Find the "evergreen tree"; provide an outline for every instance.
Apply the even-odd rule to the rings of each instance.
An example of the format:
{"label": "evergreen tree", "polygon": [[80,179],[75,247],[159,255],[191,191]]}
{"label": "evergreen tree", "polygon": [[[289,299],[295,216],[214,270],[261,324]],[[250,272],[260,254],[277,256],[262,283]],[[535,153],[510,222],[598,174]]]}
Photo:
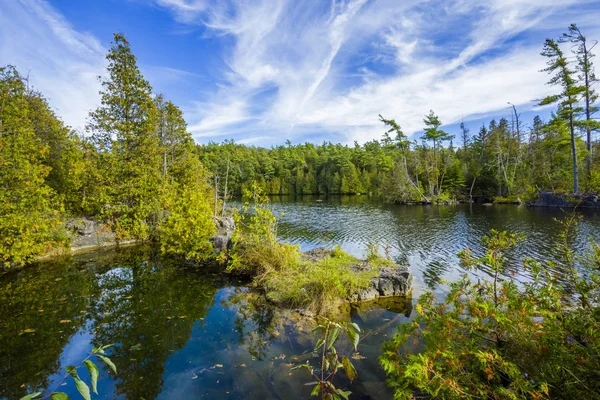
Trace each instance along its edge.
{"label": "evergreen tree", "polygon": [[49,149],[35,134],[31,108],[29,102],[29,93],[23,79],[13,66],[0,67],[0,266],[8,267],[23,264],[42,254],[61,241],[60,228],[60,218],[61,206],[56,197],[56,193],[45,182],[51,168],[44,165]]}
{"label": "evergreen tree", "polygon": [[594,40],[590,45],[579,29],[574,23],[569,26],[568,32],[563,34],[561,41],[573,43],[576,47],[574,51],[577,59],[576,69],[579,74],[579,81],[583,88],[582,93],[585,104],[584,110],[585,114],[585,120],[578,123],[583,127],[586,132],[586,139],[588,154],[586,158],[586,165],[587,177],[589,181],[591,172],[592,152],[592,132],[596,130],[600,129],[600,123],[592,119],[592,116],[598,111],[598,107],[593,104],[598,100],[598,95],[592,87],[598,80],[595,76],[594,68],[591,60],[595,56],[591,52],[592,48],[598,43]]}
{"label": "evergreen tree", "polygon": [[132,236],[146,239],[151,233],[148,218],[158,211],[159,200],[157,195],[161,182],[161,161],[160,140],[156,133],[158,121],[158,114],[152,96],[152,89],[148,81],[144,79],[138,67],[129,43],[123,35],[115,33],[113,45],[107,54],[108,66],[108,76],[102,79],[101,106],[90,114],[90,129],[100,154],[98,167],[105,170],[110,179],[105,180],[101,190],[107,193],[108,204],[102,204],[98,211],[108,216],[119,236]]}
{"label": "evergreen tree", "polygon": [[578,165],[575,126],[578,115],[582,112],[582,108],[578,106],[578,97],[584,92],[585,88],[577,84],[564,53],[557,42],[551,39],[547,39],[541,54],[550,59],[547,63],[548,67],[542,70],[551,74],[555,74],[547,84],[561,86],[562,91],[558,94],[548,96],[539,102],[540,106],[555,103],[559,103],[558,115],[569,123],[569,127],[571,138],[571,148],[573,160],[573,190],[576,194],[579,190],[578,181]]}

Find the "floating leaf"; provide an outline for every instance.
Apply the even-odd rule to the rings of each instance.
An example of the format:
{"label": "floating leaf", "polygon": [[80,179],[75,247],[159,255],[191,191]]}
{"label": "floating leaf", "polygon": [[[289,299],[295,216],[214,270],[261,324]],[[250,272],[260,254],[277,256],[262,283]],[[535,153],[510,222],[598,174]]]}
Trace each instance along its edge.
{"label": "floating leaf", "polygon": [[98,394],[97,389],[97,381],[99,373],[97,366],[90,360],[85,360],[84,363],[90,375],[91,381],[92,391],[96,394]]}
{"label": "floating leaf", "polygon": [[342,359],[342,364],[346,373],[346,374],[351,381],[355,380],[358,376],[356,371],[353,365],[349,359],[345,356],[343,356]]}
{"label": "floating leaf", "polygon": [[51,394],[50,397],[53,400],[70,400],[70,398],[66,393],[62,392],[55,392]]}

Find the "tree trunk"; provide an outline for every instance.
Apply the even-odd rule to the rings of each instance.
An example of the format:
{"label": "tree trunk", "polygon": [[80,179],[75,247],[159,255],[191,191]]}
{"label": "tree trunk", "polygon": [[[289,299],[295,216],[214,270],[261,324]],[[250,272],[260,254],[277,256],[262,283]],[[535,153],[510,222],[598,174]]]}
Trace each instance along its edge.
{"label": "tree trunk", "polygon": [[578,172],[577,155],[576,140],[574,131],[573,110],[572,105],[569,105],[570,111],[571,111],[569,121],[570,126],[571,142],[573,161],[573,169],[574,193],[579,193],[578,182]]}

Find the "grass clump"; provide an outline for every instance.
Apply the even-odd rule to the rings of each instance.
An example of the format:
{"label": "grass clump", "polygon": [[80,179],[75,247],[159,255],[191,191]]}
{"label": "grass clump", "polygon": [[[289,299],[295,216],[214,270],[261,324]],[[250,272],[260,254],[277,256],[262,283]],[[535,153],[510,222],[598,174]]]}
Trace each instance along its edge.
{"label": "grass clump", "polygon": [[253,200],[252,207],[248,201],[235,215],[237,229],[234,239],[234,247],[230,255],[229,272],[251,275],[256,286],[264,289],[268,299],[278,304],[290,307],[307,308],[316,313],[325,313],[343,303],[353,294],[368,287],[372,278],[378,275],[378,268],[353,268],[362,265],[361,261],[345,252],[338,246],[323,257],[316,260],[303,257],[298,246],[278,242],[277,237],[277,219],[268,206],[268,200],[255,185],[249,195]]}

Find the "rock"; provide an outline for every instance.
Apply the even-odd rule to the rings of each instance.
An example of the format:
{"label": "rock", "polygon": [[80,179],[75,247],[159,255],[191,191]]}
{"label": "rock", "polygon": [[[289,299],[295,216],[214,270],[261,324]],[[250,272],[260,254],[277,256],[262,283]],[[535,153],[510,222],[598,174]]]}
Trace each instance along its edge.
{"label": "rock", "polygon": [[398,265],[394,267],[380,267],[379,270],[380,274],[379,277],[371,280],[371,284],[369,288],[358,293],[356,300],[361,301],[366,301],[375,299],[380,297],[395,296],[407,296],[410,292],[412,288],[412,274],[408,267]]}
{"label": "rock", "polygon": [[112,232],[109,226],[89,218],[82,217],[78,218],[68,219],[65,226],[71,235],[71,251],[75,251],[90,248],[117,245],[116,235]]}
{"label": "rock", "polygon": [[[348,300],[352,301],[367,301],[389,296],[406,296],[411,292],[413,278],[412,274],[407,266],[396,265],[388,267],[378,267],[379,277],[371,279],[370,284],[368,288],[357,293]],[[309,261],[316,262],[330,255],[331,251],[325,248],[316,248],[307,252],[303,253],[303,258]],[[356,272],[374,269],[374,267],[366,261],[359,261],[356,265],[350,267],[350,269]]]}
{"label": "rock", "polygon": [[576,207],[581,208],[600,208],[600,203],[598,194],[594,193],[578,194],[566,194],[550,192],[539,192],[539,199],[535,202],[526,204],[529,207],[547,207],[570,208]]}
{"label": "rock", "polygon": [[209,240],[212,242],[215,253],[218,254],[225,250],[231,249],[233,245],[232,238],[233,234],[235,231],[235,223],[233,217],[213,217],[217,229],[217,233]]}

